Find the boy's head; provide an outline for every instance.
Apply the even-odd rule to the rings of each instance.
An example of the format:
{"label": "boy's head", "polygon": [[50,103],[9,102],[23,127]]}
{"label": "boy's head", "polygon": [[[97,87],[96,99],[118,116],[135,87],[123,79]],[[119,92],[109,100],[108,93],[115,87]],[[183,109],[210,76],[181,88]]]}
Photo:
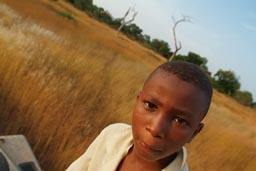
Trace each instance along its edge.
{"label": "boy's head", "polygon": [[169,162],[175,153],[181,149],[183,145],[191,141],[195,135],[199,133],[203,127],[202,120],[208,111],[212,95],[212,88],[209,80],[206,75],[202,72],[200,68],[193,64],[176,60],[175,62],[167,62],[161,65],[154,70],[145,82],[143,87],[137,98],[137,102],[134,109],[132,124],[133,133],[134,149],[137,155],[145,160],[156,161]]}

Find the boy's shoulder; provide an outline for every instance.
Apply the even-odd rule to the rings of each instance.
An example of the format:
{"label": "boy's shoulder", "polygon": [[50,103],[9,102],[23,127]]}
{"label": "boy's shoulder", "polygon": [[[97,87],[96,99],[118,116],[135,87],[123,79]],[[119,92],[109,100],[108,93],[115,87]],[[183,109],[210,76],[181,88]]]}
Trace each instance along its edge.
{"label": "boy's shoulder", "polygon": [[132,130],[130,125],[121,123],[116,123],[118,124],[112,124],[103,129],[103,130],[98,137],[98,141],[101,142],[105,142],[103,143],[98,143],[100,144],[99,148],[104,148],[104,152],[105,151],[109,153],[117,154],[119,150],[120,151],[123,151],[119,149],[124,149],[124,151],[129,147],[131,146],[132,142]]}
{"label": "boy's shoulder", "polygon": [[111,124],[104,128],[103,131],[112,131],[116,132],[118,130],[119,131],[126,130],[130,130],[131,129],[131,125],[130,125],[123,123],[114,123],[116,124]]}
{"label": "boy's shoulder", "polygon": [[131,125],[126,124],[122,123],[114,123],[116,124],[111,124],[104,128],[100,134],[102,135],[100,136],[109,137],[110,135],[111,139],[116,138],[120,138],[129,136],[131,133]]}

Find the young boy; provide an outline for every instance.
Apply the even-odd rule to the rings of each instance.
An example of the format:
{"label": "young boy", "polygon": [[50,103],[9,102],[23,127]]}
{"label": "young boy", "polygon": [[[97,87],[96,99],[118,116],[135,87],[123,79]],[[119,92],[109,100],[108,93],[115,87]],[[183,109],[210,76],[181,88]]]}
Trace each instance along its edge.
{"label": "young boy", "polygon": [[212,88],[209,80],[205,74],[195,65],[190,63],[178,61],[168,62],[161,65],[154,70],[145,82],[141,91],[138,95],[136,104],[133,113],[132,126],[124,124],[113,124],[104,129],[82,156],[69,166],[68,171],[162,171],[184,171],[188,170],[186,163],[186,151],[183,146],[191,141],[203,128],[203,123],[201,123],[207,112],[210,105],[212,94]]}

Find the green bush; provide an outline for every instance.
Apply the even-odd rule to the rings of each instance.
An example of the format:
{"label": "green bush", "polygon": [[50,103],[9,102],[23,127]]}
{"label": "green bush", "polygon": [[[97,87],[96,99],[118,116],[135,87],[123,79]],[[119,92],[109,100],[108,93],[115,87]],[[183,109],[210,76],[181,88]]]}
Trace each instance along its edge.
{"label": "green bush", "polygon": [[247,91],[236,91],[236,92],[233,96],[238,102],[246,106],[252,106],[253,98],[251,93]]}

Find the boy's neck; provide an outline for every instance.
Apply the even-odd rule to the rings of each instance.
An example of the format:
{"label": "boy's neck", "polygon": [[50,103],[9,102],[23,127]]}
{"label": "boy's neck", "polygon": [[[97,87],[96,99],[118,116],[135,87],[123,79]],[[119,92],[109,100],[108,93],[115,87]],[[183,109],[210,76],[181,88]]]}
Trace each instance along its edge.
{"label": "boy's neck", "polygon": [[141,158],[137,155],[136,154],[133,148],[133,146],[129,151],[127,155],[121,162],[118,167],[117,171],[122,171],[139,170],[156,171],[160,171],[163,169],[176,158],[177,154],[177,153],[174,154],[169,157],[162,160],[154,161],[148,161]]}

